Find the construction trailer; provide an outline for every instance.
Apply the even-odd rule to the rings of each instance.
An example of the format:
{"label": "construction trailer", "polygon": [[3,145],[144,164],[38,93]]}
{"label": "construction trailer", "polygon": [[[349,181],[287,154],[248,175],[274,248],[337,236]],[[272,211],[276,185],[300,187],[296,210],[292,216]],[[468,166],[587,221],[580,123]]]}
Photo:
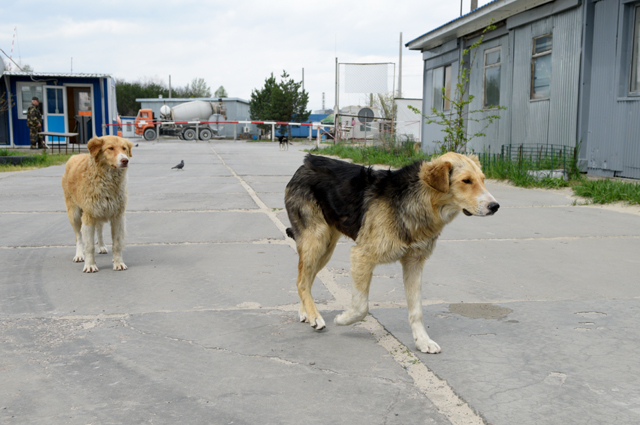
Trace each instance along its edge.
{"label": "construction trailer", "polygon": [[[451,111],[451,105],[441,93],[454,93],[462,59],[467,67],[471,66],[468,95],[474,95],[468,110],[477,111],[476,119],[496,114],[502,117],[483,131],[487,136],[474,139],[468,147],[476,152],[500,152],[502,146],[545,145],[579,147],[578,161],[583,170],[595,175],[640,178],[640,0],[501,0],[491,2],[428,32],[405,44],[409,49],[422,52],[424,62],[422,111],[433,119],[432,108],[445,112]],[[442,140],[441,127],[423,120],[421,137],[424,150],[434,150],[436,141]],[[497,29],[485,34],[483,43],[464,59],[463,52],[479,40],[482,30],[492,23]],[[467,131],[470,135],[482,130],[484,123],[469,120]],[[503,110],[495,109],[499,105],[507,108]]]}
{"label": "construction trailer", "polygon": [[[43,131],[65,133],[71,132],[80,134],[71,139],[71,143],[86,143],[92,136],[117,135],[117,114],[115,82],[108,74],[87,74],[3,71],[3,66],[0,70],[0,96],[9,107],[5,111],[0,110],[0,144],[15,147],[30,145],[30,136],[26,114],[34,96],[39,98],[43,121]],[[67,139],[48,136],[47,141],[50,145],[65,144]]]}

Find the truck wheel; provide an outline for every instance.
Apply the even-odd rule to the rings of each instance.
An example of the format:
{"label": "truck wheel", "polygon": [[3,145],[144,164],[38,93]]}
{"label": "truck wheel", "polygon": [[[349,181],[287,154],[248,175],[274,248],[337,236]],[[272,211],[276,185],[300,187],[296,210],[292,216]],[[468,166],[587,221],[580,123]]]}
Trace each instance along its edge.
{"label": "truck wheel", "polygon": [[195,129],[190,128],[186,128],[182,133],[185,140],[194,140],[196,137],[196,133]]}
{"label": "truck wheel", "polygon": [[211,130],[207,129],[201,129],[199,135],[200,140],[207,141],[211,139],[212,138],[212,134]]}
{"label": "truck wheel", "polygon": [[145,130],[143,135],[144,135],[145,140],[149,141],[157,139],[156,138],[156,130],[151,128],[149,128]]}

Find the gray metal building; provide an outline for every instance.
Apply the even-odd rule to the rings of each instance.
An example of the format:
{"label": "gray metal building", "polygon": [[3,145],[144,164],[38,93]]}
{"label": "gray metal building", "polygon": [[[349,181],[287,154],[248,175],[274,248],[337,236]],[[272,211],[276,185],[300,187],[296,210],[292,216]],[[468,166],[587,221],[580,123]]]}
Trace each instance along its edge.
{"label": "gray metal building", "polygon": [[[446,112],[450,106],[442,97],[442,87],[453,95],[463,51],[477,41],[482,30],[492,23],[498,28],[488,33],[479,47],[464,59],[466,67],[470,65],[469,94],[475,96],[468,109],[480,111],[475,118],[497,113],[502,117],[486,129],[486,137],[474,139],[468,147],[477,152],[499,152],[503,145],[544,144],[580,146],[579,157],[581,166],[591,174],[640,178],[640,0],[496,0],[406,43],[408,49],[422,51],[424,61],[423,111],[432,111],[433,107]],[[440,125],[423,123],[422,140],[424,149],[434,149],[434,142],[443,138]],[[474,134],[485,125],[468,121],[468,134]],[[497,110],[492,105],[506,106],[507,110]]]}
{"label": "gray metal building", "polygon": [[[141,102],[141,109],[151,109],[156,117],[160,117],[160,108],[164,105],[171,107],[187,102],[198,100],[218,103],[219,98],[215,97],[209,98],[144,98],[136,99],[137,102]],[[238,98],[222,98],[227,112],[227,120],[232,121],[250,121],[249,101]],[[249,134],[254,135],[260,134],[257,126],[253,124],[224,124],[222,129],[219,135],[229,138],[234,138],[234,128],[237,136],[244,132],[244,127],[249,127]]]}

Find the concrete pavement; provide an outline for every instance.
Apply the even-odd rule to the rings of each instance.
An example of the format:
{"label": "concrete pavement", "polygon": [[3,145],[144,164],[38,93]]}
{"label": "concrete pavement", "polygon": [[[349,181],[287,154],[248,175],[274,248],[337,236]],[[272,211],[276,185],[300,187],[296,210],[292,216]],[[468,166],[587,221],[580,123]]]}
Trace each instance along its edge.
{"label": "concrete pavement", "polygon": [[[444,351],[436,356],[416,352],[408,325],[400,264],[381,265],[375,271],[371,293],[371,314],[364,322],[342,329],[331,322],[350,300],[349,239],[340,241],[333,258],[317,279],[312,292],[329,326],[320,333],[297,321],[297,255],[283,233],[288,223],[283,206],[283,189],[305,154],[301,145],[281,153],[275,143],[194,142],[138,142],[129,169],[128,245],[123,254],[128,271],[111,271],[111,253],[97,256],[98,274],[82,274],[82,265],[73,263],[74,237],[65,213],[60,180],[64,166],[0,175],[0,423],[19,424],[153,423],[158,424],[333,424],[534,424],[637,423],[640,418],[639,316],[640,312],[640,216],[632,208],[606,209],[575,205],[566,192],[521,189],[490,182],[486,185],[503,207],[493,218],[460,217],[446,228],[423,274],[425,325]],[[170,170],[183,158],[185,170]]]}

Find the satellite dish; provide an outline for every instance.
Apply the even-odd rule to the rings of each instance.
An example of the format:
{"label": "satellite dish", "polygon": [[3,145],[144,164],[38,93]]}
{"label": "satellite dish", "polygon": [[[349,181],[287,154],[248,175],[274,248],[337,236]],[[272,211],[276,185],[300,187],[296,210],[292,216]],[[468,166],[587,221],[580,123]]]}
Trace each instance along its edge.
{"label": "satellite dish", "polygon": [[[224,129],[224,125],[220,123],[209,123],[209,127],[219,135],[222,130]],[[212,114],[208,119],[207,121],[225,121],[225,119],[223,115],[219,114]]]}
{"label": "satellite dish", "polygon": [[373,110],[365,107],[365,108],[360,109],[358,113],[358,118],[359,122],[364,123],[368,123],[373,121],[375,115]]}

